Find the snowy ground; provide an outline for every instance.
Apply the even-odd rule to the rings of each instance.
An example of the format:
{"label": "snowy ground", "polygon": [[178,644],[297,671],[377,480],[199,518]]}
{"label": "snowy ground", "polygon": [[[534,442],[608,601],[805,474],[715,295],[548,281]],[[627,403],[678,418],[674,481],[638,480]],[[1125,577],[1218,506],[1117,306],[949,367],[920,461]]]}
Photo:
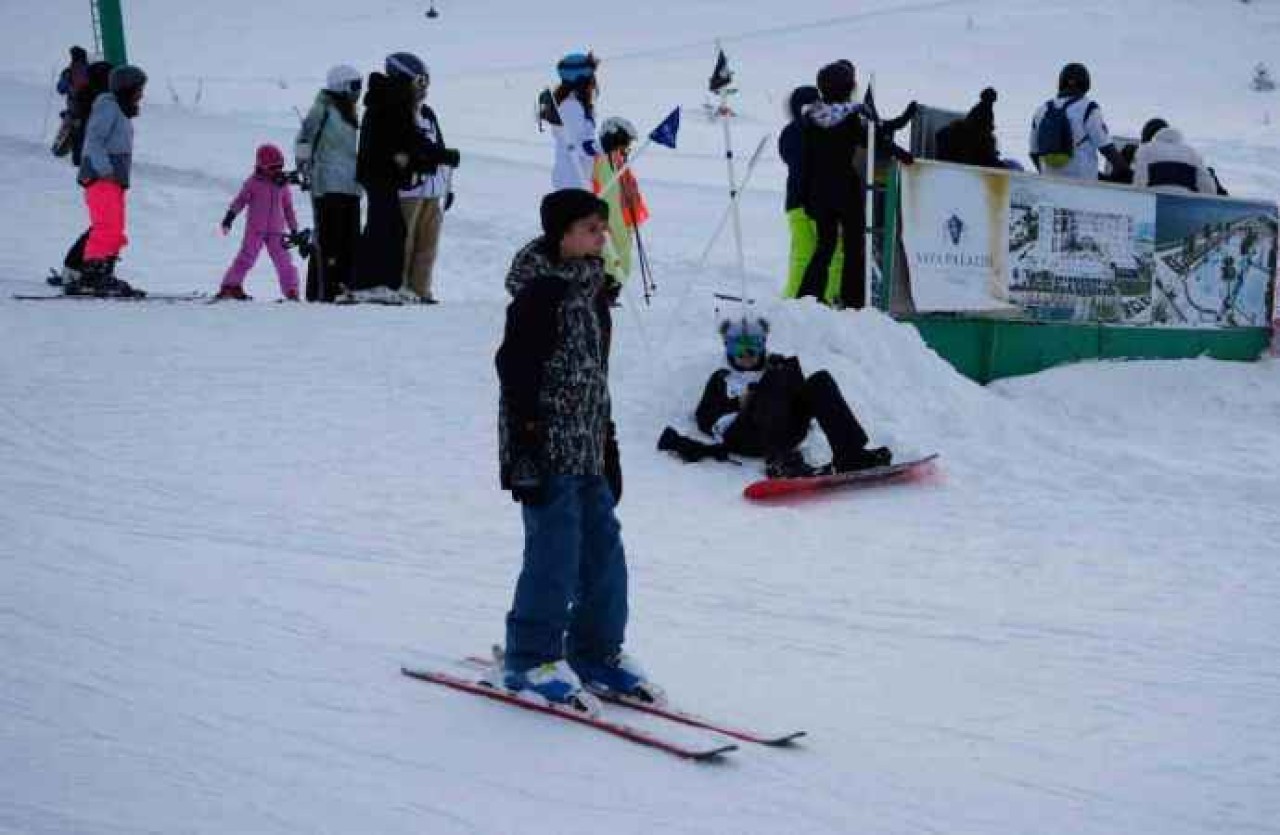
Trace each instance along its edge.
{"label": "snowy ground", "polygon": [[[613,386],[627,482],[621,516],[632,570],[632,646],[682,703],[755,725],[810,731],[801,749],[743,749],[721,767],[693,767],[622,742],[407,680],[396,672],[404,661],[445,662],[499,640],[522,539],[516,507],[496,488],[492,354],[500,334],[503,270],[515,247],[533,233],[548,149],[526,118],[546,58],[572,45],[556,12],[501,8],[521,36],[493,32],[494,4],[441,2],[451,40],[421,46],[437,69],[442,116],[467,155],[443,251],[438,309],[16,303],[8,295],[33,289],[83,221],[68,167],[44,152],[42,67],[83,31],[83,3],[60,0],[27,11],[0,92],[0,548],[0,831],[17,833],[582,832],[1280,833],[1280,572],[1274,559],[1280,532],[1280,363],[1088,363],[982,388],[959,377],[908,329],[882,317],[765,301],[780,349],[833,372],[880,444],[944,456],[939,480],[776,508],[749,507],[738,495],[751,473],[724,465],[684,466],[652,450],[662,425],[683,422],[718,354],[711,291],[738,288],[725,248],[705,272],[694,266],[722,202],[712,129],[691,119],[680,154],[654,152],[642,176],[652,207],[657,303],[621,310]],[[1079,4],[1069,15],[1010,0],[939,3],[794,2],[771,12],[752,2],[696,3],[584,25],[582,36],[616,59],[605,89],[640,123],[678,102],[698,104],[712,37],[726,35],[758,92],[744,94],[743,144],[775,124],[779,98],[816,59],[852,52],[929,101],[963,104],[986,82],[967,68],[1004,61],[1000,122],[1011,144],[1066,55],[1042,46],[1055,25],[1104,78],[1112,122],[1145,120],[1132,88],[1158,77],[1151,90],[1247,192],[1271,197],[1280,181],[1275,129],[1261,125],[1247,73],[1279,31],[1274,5],[1210,10],[1202,3]],[[425,27],[415,3],[309,3],[257,9],[244,1],[171,12],[172,3],[130,2],[135,54],[160,79],[212,78],[199,109],[168,105],[162,82],[138,127],[140,167],[131,209],[135,240],[124,272],[152,290],[212,290],[234,249],[213,231],[259,140],[291,138],[286,100],[303,107],[323,66],[414,45],[406,27]],[[785,265],[778,172],[772,162],[744,206],[751,294],[771,300]],[[276,296],[265,262],[251,278],[251,292]],[[264,48],[287,25],[300,46]],[[886,44],[910,30],[928,35],[895,51]],[[1204,60],[1182,60],[1193,34]],[[287,73],[289,90],[259,82]]]}

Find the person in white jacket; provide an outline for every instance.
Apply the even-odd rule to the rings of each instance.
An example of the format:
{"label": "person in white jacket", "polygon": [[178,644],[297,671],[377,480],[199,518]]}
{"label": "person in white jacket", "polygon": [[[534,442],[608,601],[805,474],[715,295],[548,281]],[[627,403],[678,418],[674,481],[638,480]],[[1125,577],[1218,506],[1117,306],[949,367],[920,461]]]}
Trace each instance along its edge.
{"label": "person in white jacket", "polygon": [[1135,186],[1175,192],[1189,192],[1212,195],[1218,193],[1217,184],[1197,151],[1188,145],[1180,132],[1161,119],[1151,119],[1144,128],[1141,136],[1142,142],[1136,152],[1133,165]]}
{"label": "person in white jacket", "polygon": [[543,118],[551,124],[555,151],[555,160],[552,175],[552,189],[576,188],[591,191],[594,159],[599,153],[597,142],[594,105],[597,92],[596,71],[598,62],[591,53],[571,53],[560,60],[556,67],[561,82],[553,94],[554,106],[544,107]]}

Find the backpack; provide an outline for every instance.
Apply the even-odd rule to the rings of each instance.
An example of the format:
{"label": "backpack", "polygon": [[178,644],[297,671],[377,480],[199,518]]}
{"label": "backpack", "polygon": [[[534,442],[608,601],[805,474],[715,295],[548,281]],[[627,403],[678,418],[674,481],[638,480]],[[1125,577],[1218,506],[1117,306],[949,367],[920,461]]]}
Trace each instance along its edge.
{"label": "backpack", "polygon": [[[1066,166],[1072,158],[1077,147],[1084,142],[1085,138],[1076,142],[1068,113],[1069,108],[1080,101],[1081,97],[1077,96],[1069,99],[1059,106],[1052,99],[1046,102],[1045,111],[1037,127],[1036,140],[1036,151],[1042,161],[1051,168],[1060,168]],[[1086,123],[1098,105],[1091,101],[1086,108],[1082,123]]]}

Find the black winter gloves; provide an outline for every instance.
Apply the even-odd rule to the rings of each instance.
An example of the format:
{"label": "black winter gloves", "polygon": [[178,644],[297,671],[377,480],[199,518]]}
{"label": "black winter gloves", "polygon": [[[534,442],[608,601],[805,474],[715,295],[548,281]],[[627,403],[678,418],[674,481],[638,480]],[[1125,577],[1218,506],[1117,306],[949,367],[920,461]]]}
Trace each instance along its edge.
{"label": "black winter gloves", "polygon": [[229,210],[225,214],[220,225],[224,233],[229,233],[234,223],[235,217],[235,213]]}

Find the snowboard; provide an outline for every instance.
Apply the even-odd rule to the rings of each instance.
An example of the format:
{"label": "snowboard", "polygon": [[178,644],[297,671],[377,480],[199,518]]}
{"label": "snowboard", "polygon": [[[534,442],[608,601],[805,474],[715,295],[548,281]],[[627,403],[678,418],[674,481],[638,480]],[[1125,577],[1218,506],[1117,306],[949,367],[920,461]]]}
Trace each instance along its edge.
{"label": "snowboard", "polygon": [[814,493],[833,489],[871,486],[906,480],[923,475],[933,467],[933,462],[940,456],[934,453],[921,458],[880,467],[842,473],[798,478],[763,479],[750,484],[744,489],[744,496],[750,500],[765,501]]}

